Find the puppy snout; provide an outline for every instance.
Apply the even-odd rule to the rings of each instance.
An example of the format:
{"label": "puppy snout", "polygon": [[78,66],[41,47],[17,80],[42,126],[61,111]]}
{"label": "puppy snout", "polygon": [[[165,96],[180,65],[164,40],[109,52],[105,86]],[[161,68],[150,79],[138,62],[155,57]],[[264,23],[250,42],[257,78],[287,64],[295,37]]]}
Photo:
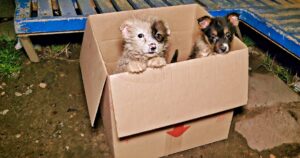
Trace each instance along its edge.
{"label": "puppy snout", "polygon": [[150,46],[151,51],[155,51],[156,49],[157,48],[155,43],[151,43]]}
{"label": "puppy snout", "polygon": [[220,48],[221,51],[223,52],[227,52],[229,48],[227,47],[229,47],[228,44],[222,44]]}
{"label": "puppy snout", "polygon": [[224,53],[226,51],[226,47],[225,46],[221,46],[220,48]]}

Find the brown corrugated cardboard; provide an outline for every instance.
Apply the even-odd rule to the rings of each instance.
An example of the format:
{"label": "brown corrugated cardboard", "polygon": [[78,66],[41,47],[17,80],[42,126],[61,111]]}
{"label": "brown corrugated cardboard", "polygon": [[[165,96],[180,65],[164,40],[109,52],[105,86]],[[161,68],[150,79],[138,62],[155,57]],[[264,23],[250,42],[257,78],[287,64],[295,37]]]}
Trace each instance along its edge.
{"label": "brown corrugated cardboard", "polygon": [[[127,137],[123,139],[119,139],[117,135],[116,126],[114,118],[114,114],[111,103],[111,98],[109,95],[108,91],[105,90],[103,98],[101,102],[101,113],[104,124],[105,131],[111,151],[115,158],[155,158],[159,157],[164,156],[196,147],[225,139],[228,137],[229,130],[232,118],[233,111],[229,111],[187,122],[186,123],[157,130],[134,136]],[[109,89],[107,85],[105,89]]]}
{"label": "brown corrugated cardboard", "polygon": [[[147,142],[156,153],[150,157],[163,155],[226,138],[230,124],[232,114],[219,114],[227,117],[223,125],[208,120],[214,120],[218,115],[210,116],[210,115],[229,110],[247,103],[248,91],[248,51],[246,46],[235,37],[230,54],[216,55],[208,57],[185,61],[192,48],[193,43],[199,34],[199,30],[196,19],[208,13],[198,5],[183,5],[171,7],[155,8],[89,16],[86,27],[80,58],[80,62],[87,102],[92,125],[93,126],[99,104],[101,106],[104,125],[112,148],[117,158],[132,151],[147,148]],[[170,48],[168,52],[168,60],[177,48],[179,51],[181,62],[170,64],[160,69],[148,69],[140,74],[132,74],[126,73],[112,74],[122,53],[122,39],[119,27],[126,20],[130,18],[146,17],[149,16],[158,16],[168,23],[171,31],[170,42]],[[187,134],[177,139],[166,139],[166,128],[172,125],[182,123],[190,124],[193,119],[194,128],[190,128],[186,131],[191,131],[199,126],[198,130]],[[186,142],[189,137],[194,137],[198,131],[205,131],[205,128],[218,131],[207,133],[203,133],[206,140],[202,139]],[[123,139],[127,139],[134,144],[127,148]],[[188,144],[183,147],[177,147],[178,142],[181,146],[184,141]],[[219,127],[225,131],[220,132]],[[161,143],[153,143],[154,140]],[[152,148],[157,146],[161,149]]]}

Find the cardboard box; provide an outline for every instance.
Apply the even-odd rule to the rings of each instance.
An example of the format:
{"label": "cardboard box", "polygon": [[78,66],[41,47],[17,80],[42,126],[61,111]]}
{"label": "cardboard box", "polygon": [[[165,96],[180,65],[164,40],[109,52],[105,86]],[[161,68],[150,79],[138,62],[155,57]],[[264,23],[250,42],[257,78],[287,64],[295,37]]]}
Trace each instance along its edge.
{"label": "cardboard box", "polygon": [[[104,125],[111,148],[116,157],[136,157],[141,152],[145,152],[143,156],[156,157],[176,152],[222,139],[228,134],[232,112],[216,115],[212,115],[246,104],[248,93],[248,49],[239,39],[235,38],[231,47],[232,51],[225,55],[218,55],[186,61],[194,43],[200,32],[197,23],[196,19],[208,14],[203,8],[195,4],[169,7],[157,8],[93,15],[88,17],[80,58],[80,63],[90,118],[93,125],[100,104]],[[179,51],[181,62],[169,64],[161,69],[148,69],[139,75],[126,73],[112,74],[122,53],[122,39],[119,27],[126,19],[146,16],[158,16],[169,24],[171,31],[168,61],[177,48]],[[172,125],[176,125],[183,123],[196,127],[189,128],[185,134],[175,139],[166,137],[166,133]],[[219,117],[225,117],[224,122],[219,124],[215,120]],[[132,145],[123,145],[126,140],[132,141]],[[215,132],[205,132],[208,129]],[[197,136],[197,131],[202,134]],[[191,139],[195,137],[200,139]]]}
{"label": "cardboard box", "polygon": [[102,103],[101,109],[101,113],[104,124],[105,132],[110,148],[111,152],[115,158],[156,158],[168,155],[189,149],[222,140],[227,139],[229,132],[232,118],[233,114],[233,111],[228,111],[221,113],[180,124],[144,133],[141,134],[123,138],[122,139],[118,138],[116,128],[116,124],[114,118],[115,115],[112,108],[114,108],[109,103],[109,95],[110,94],[106,93]]}

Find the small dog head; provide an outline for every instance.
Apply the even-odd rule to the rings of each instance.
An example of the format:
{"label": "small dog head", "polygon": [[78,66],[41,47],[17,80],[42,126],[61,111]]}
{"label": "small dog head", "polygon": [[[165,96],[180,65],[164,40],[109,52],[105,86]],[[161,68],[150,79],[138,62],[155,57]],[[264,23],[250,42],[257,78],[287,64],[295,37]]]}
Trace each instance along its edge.
{"label": "small dog head", "polygon": [[137,52],[147,56],[147,57],[151,57],[156,56],[160,53],[165,51],[167,47],[168,36],[170,35],[170,31],[167,25],[162,20],[158,20],[153,18],[152,19],[146,20],[132,19],[125,22],[120,28],[121,32],[122,30],[122,35],[125,41],[125,47],[127,47],[127,49],[137,51]]}
{"label": "small dog head", "polygon": [[198,19],[198,23],[205,36],[206,41],[207,41],[216,53],[228,53],[230,50],[230,45],[233,39],[233,37],[236,31],[236,27],[238,27],[239,19],[239,15],[235,13],[231,13],[224,17],[217,17],[213,18],[208,16],[204,16]]}

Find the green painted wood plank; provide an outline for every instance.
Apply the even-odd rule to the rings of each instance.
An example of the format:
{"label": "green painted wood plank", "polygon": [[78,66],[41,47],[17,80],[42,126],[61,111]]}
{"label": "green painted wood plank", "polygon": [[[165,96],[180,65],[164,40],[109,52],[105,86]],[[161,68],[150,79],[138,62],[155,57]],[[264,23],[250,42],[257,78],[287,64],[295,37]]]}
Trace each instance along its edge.
{"label": "green painted wood plank", "polygon": [[111,0],[112,3],[118,11],[131,10],[133,10],[133,7],[127,2],[129,1],[123,0]]}
{"label": "green painted wood plank", "polygon": [[51,0],[38,0],[38,17],[46,17],[53,16],[53,12],[51,2]]}
{"label": "green painted wood plank", "polygon": [[78,6],[80,9],[82,13],[82,15],[87,15],[96,14],[96,12],[92,5],[90,0],[77,0],[78,4]]}
{"label": "green painted wood plank", "polygon": [[110,12],[115,12],[115,10],[113,4],[108,0],[95,0],[95,3],[97,7],[101,10],[101,12],[105,13]]}
{"label": "green painted wood plank", "polygon": [[75,9],[74,5],[73,4],[72,0],[58,0],[58,3],[61,13],[62,16],[75,16],[77,15]]}

